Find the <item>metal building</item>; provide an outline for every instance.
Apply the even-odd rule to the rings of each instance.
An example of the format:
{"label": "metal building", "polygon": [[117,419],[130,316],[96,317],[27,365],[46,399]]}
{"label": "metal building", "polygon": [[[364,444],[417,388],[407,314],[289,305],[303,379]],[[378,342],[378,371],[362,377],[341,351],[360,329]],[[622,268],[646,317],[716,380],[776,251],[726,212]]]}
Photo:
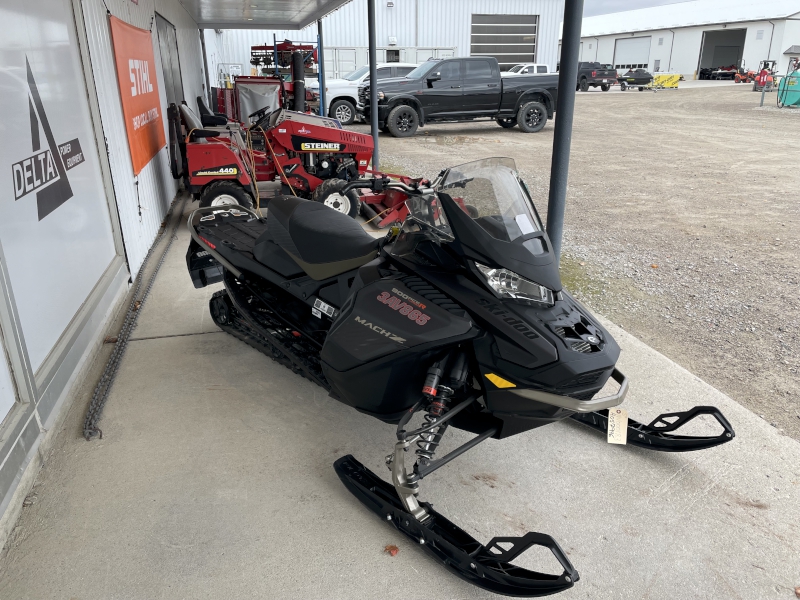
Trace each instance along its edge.
{"label": "metal building", "polygon": [[[559,23],[563,14],[563,3],[552,0],[495,0],[491,2],[476,0],[377,0],[376,28],[379,62],[422,62],[430,57],[443,58],[454,56],[487,55],[496,56],[504,69],[520,62],[538,62],[548,64],[554,70],[557,57]],[[326,77],[338,77],[367,64],[367,17],[366,0],[354,0],[323,19]],[[272,43],[273,33],[278,40],[289,39],[301,41],[316,41],[317,30],[315,25],[299,31],[251,29],[227,30],[222,22],[216,30],[207,29],[205,37],[210,71],[215,74],[211,81],[218,81],[218,73],[229,73],[230,66],[246,75],[250,74],[250,46]]]}
{"label": "metal building", "polygon": [[800,4],[795,0],[694,0],[585,18],[582,23],[581,60],[612,64],[618,69],[641,67],[653,71],[682,73],[687,79],[696,77],[700,69],[734,65],[755,69],[761,60],[776,60],[779,74],[785,74],[791,58],[799,55],[797,48],[800,43]]}

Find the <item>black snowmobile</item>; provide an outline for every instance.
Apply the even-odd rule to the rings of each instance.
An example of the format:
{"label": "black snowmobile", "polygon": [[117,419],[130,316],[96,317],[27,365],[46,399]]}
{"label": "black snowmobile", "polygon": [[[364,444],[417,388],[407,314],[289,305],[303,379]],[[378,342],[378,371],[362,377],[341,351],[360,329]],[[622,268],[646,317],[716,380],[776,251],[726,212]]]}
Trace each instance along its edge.
{"label": "black snowmobile", "polygon": [[[381,241],[373,238],[354,220],[317,202],[282,195],[270,200],[266,219],[243,207],[211,207],[195,210],[188,221],[192,239],[186,260],[196,287],[223,280],[226,287],[210,300],[212,318],[221,328],[326,389],[333,398],[388,423],[397,423],[397,442],[385,461],[391,472],[390,484],[347,455],[333,465],[346,487],[372,511],[398,529],[459,577],[493,592],[522,597],[545,596],[572,587],[579,575],[555,540],[546,534],[530,532],[521,537],[497,537],[483,545],[418,498],[422,479],[488,438],[503,439],[569,417],[604,433],[617,418],[608,411],[622,403],[628,388],[627,378],[614,367],[620,352],[614,338],[562,287],[552,247],[525,186],[510,159],[490,158],[447,169],[432,182],[425,180],[409,185],[384,179],[351,181],[348,189],[369,186],[374,191],[396,190],[408,195],[409,217]],[[628,444],[659,451],[686,451],[708,448],[730,441],[735,433],[722,414],[714,407],[699,407],[687,412],[660,415],[649,426],[629,419],[623,432]],[[514,566],[513,560],[533,545],[549,548],[564,569],[559,575],[536,572]],[[701,414],[714,416],[724,431],[709,437],[674,435],[674,431]],[[450,425],[475,434],[471,440],[441,457],[436,450]],[[608,395],[597,397],[610,378],[617,383]],[[413,447],[416,460],[410,469],[404,461]]]}

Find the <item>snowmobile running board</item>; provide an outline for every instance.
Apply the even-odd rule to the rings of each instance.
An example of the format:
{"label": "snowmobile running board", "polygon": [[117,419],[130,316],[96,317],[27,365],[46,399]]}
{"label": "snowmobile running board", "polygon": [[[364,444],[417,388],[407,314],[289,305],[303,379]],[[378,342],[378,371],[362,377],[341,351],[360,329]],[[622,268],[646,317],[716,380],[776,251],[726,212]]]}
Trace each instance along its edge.
{"label": "snowmobile running board", "polygon": [[[707,449],[730,441],[736,436],[733,428],[721,412],[716,407],[706,406],[697,406],[688,411],[662,414],[647,425],[628,418],[627,437],[627,444],[651,450],[667,452],[683,452]],[[687,436],[670,434],[700,415],[712,415],[725,430],[719,436]],[[608,409],[589,413],[577,413],[570,416],[575,420],[606,434],[608,426]]]}
{"label": "snowmobile running board", "polygon": [[[406,511],[393,486],[379,478],[350,455],[338,459],[334,464],[335,471],[344,484],[364,505],[404,534],[414,543],[420,545],[443,566],[467,582],[495,593],[519,597],[538,597],[559,593],[573,586],[580,576],[554,538],[546,534],[530,532],[521,537],[495,537],[485,546],[434,510],[429,503],[421,502],[429,516],[422,522]],[[534,545],[549,548],[564,570],[560,576],[531,571],[514,565],[510,562]]]}

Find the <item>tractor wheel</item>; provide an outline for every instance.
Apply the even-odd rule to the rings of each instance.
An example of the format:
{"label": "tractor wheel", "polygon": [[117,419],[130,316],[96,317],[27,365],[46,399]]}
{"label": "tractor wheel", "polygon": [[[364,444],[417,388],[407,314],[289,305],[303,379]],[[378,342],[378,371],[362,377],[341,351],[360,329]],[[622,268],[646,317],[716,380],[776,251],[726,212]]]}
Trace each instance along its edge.
{"label": "tractor wheel", "polygon": [[601,91],[605,92],[609,91],[610,87],[610,85],[608,84],[603,84],[599,87],[601,87]]}
{"label": "tractor wheel", "polygon": [[587,92],[589,88],[588,82],[586,78],[582,78],[580,81],[579,86],[580,91],[585,92]]}
{"label": "tractor wheel", "polygon": [[336,119],[343,125],[349,125],[353,123],[355,119],[356,113],[355,107],[351,102],[344,100],[337,100],[331,105],[329,115],[330,116]]}
{"label": "tractor wheel", "polygon": [[413,136],[419,125],[419,118],[417,113],[412,106],[404,105],[399,105],[391,110],[387,118],[387,127],[392,136],[400,138]]}
{"label": "tractor wheel", "polygon": [[515,127],[517,123],[516,119],[512,117],[508,118],[497,118],[496,121],[502,128],[509,129]]}
{"label": "tractor wheel", "polygon": [[360,201],[356,190],[351,190],[344,194],[340,192],[348,182],[341,179],[329,179],[322,182],[314,191],[312,195],[312,200],[319,202],[332,209],[354,218],[359,214],[360,206]]}
{"label": "tractor wheel", "polygon": [[200,207],[220,206],[229,205],[239,205],[248,208],[253,208],[253,198],[244,188],[234,181],[221,180],[208,185],[203,191],[200,197]]}
{"label": "tractor wheel", "polygon": [[526,133],[533,133],[541,131],[545,127],[548,117],[547,109],[541,102],[532,101],[524,104],[519,110],[517,117],[517,122],[521,130]]}

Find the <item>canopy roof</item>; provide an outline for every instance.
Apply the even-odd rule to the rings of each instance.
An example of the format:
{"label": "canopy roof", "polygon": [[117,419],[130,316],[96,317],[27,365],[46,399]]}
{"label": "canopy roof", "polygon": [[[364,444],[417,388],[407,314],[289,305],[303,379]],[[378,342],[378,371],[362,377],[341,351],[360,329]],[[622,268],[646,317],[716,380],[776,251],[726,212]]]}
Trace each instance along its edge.
{"label": "canopy roof", "polygon": [[216,29],[274,29],[299,30],[339,8],[351,0],[181,0],[182,4],[201,28]]}

